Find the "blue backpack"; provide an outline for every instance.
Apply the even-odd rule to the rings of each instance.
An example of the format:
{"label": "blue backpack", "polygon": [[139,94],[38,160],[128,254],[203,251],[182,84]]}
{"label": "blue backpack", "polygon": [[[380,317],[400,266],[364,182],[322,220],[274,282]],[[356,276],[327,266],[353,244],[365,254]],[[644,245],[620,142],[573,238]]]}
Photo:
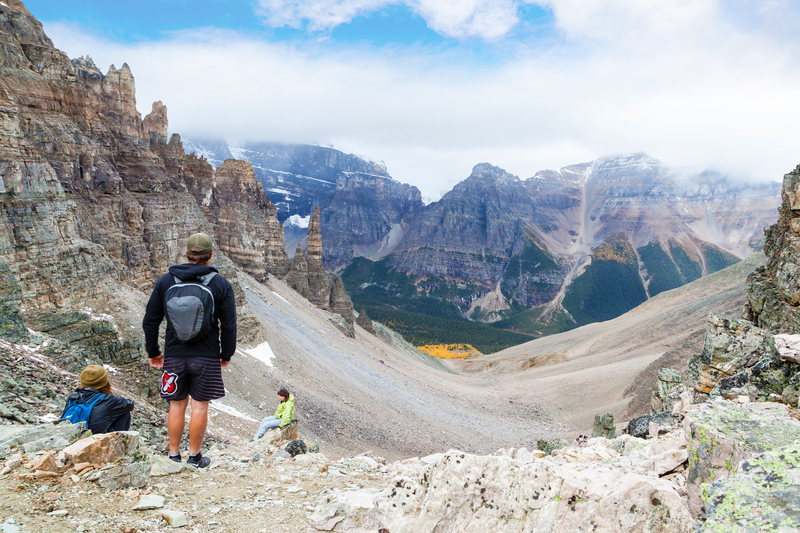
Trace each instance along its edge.
{"label": "blue backpack", "polygon": [[90,401],[86,403],[82,403],[77,399],[69,398],[64,412],[61,417],[62,419],[70,421],[72,424],[76,424],[80,422],[84,422],[88,425],[89,418],[93,407],[100,399],[106,396],[105,394],[101,393],[93,396]]}

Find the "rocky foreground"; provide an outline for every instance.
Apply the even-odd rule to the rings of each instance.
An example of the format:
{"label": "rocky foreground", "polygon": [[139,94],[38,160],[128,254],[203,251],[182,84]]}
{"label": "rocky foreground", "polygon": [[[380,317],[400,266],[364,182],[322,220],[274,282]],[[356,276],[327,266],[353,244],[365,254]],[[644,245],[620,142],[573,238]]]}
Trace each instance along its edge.
{"label": "rocky foreground", "polygon": [[723,399],[699,404],[679,403],[675,413],[683,422],[667,427],[650,424],[651,437],[584,438],[551,453],[508,448],[482,457],[457,450],[391,463],[367,453],[333,461],[320,452],[290,456],[280,434],[272,432],[260,441],[237,445],[218,444],[207,451],[213,465],[203,471],[170,461],[138,441],[137,431],[84,437],[81,425],[57,424],[0,426],[0,455],[4,462],[0,475],[0,527],[4,532],[153,531],[183,527],[195,531],[288,532],[348,531],[362,533],[442,532],[693,531],[734,531],[748,524],[755,531],[797,531],[800,470],[800,426],[783,403],[750,403],[744,397],[735,402]]}

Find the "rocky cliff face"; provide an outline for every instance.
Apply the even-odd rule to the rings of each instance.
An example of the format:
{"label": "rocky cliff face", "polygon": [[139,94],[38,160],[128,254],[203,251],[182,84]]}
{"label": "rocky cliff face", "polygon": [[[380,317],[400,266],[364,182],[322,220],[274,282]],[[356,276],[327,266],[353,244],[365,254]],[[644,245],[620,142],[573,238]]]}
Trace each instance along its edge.
{"label": "rocky cliff face", "polygon": [[764,252],[767,258],[767,264],[752,274],[747,281],[747,289],[748,303],[745,310],[745,318],[751,320],[757,325],[768,330],[795,334],[800,332],[800,317],[798,288],[800,283],[800,211],[800,166],[784,176],[780,215],[777,222],[765,230]]}
{"label": "rocky cliff face", "polygon": [[233,154],[252,163],[265,191],[276,207],[279,220],[287,227],[286,236],[287,254],[292,255],[298,242],[305,248],[307,244],[303,239],[306,230],[291,224],[290,217],[310,217],[316,206],[320,207],[320,229],[325,236],[324,265],[330,269],[339,268],[358,255],[378,260],[393,251],[423,206],[419,190],[415,187],[400,183],[390,177],[384,165],[330,148],[308,145],[292,145],[273,143],[245,143],[237,145],[216,141],[194,141],[187,144],[187,148],[212,160],[218,161]]}
{"label": "rocky cliff face", "polygon": [[[185,238],[200,230],[213,235],[220,249],[214,263],[233,282],[240,306],[241,342],[251,342],[259,336],[256,320],[249,314],[228,253],[238,267],[264,280],[264,263],[270,264],[268,238],[278,235],[276,214],[247,163],[231,161],[216,173],[205,159],[185,155],[178,135],[167,141],[167,108],[158,101],[144,120],[136,110],[134,78],[126,64],[103,75],[88,57],[71,61],[54,47],[36,20],[19,1],[11,0],[0,6],[0,145],[2,181],[0,188],[0,265],[4,319],[11,324],[16,310],[29,327],[65,338],[105,362],[124,364],[142,356],[135,311],[122,295],[130,297],[131,287],[146,292],[169,265],[182,262]],[[133,324],[134,328],[115,326],[115,322]],[[243,219],[250,225],[233,230]]]}

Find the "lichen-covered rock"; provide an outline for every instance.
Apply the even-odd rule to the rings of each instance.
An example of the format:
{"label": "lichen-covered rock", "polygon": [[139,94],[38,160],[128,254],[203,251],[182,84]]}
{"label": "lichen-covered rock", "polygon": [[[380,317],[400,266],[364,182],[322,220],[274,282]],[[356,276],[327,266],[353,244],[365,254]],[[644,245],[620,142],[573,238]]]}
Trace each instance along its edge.
{"label": "lichen-covered rock", "polygon": [[741,462],[761,453],[791,444],[800,439],[800,422],[790,417],[786,405],[774,403],[749,403],[740,405],[723,399],[718,399],[688,413],[684,421],[684,425],[689,453],[689,465],[687,479],[690,507],[693,515],[700,515],[703,511],[702,495],[705,484],[716,482],[738,472]]}
{"label": "lichen-covered rock", "polygon": [[708,395],[717,383],[724,378],[730,377],[742,370],[754,365],[763,353],[763,347],[769,333],[745,321],[732,319],[709,313],[703,352],[690,360],[686,379],[695,385],[697,391]]}
{"label": "lichen-covered rock", "polygon": [[613,440],[616,436],[616,432],[613,414],[602,415],[595,415],[593,431],[591,437],[602,437]]}
{"label": "lichen-covered rock", "polygon": [[742,463],[739,473],[709,485],[703,497],[707,512],[707,519],[698,527],[698,532],[760,531],[788,532],[800,530],[800,448],[800,444],[793,444],[783,448],[778,448],[756,456]]}
{"label": "lichen-covered rock", "polygon": [[412,531],[416,533],[483,532],[504,533],[533,532],[616,531],[636,532],[655,531],[687,532],[692,530],[692,520],[673,484],[654,476],[634,472],[611,463],[568,463],[555,458],[538,459],[524,464],[507,456],[476,456],[452,450],[428,464],[420,461],[418,470],[411,475],[396,477],[391,487],[377,494],[361,491],[357,493],[333,493],[311,518],[312,531]]}
{"label": "lichen-covered rock", "polygon": [[629,422],[625,430],[627,434],[639,438],[648,438],[650,423],[655,423],[661,426],[670,426],[676,424],[677,418],[671,411],[663,411],[665,412],[656,413],[642,416],[634,419]]}

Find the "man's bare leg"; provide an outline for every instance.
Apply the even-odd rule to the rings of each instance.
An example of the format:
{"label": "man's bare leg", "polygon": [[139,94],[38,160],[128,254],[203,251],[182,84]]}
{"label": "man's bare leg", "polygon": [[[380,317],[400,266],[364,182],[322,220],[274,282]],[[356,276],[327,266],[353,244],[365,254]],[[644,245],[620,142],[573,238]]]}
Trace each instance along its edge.
{"label": "man's bare leg", "polygon": [[209,401],[202,402],[191,399],[191,414],[189,426],[189,438],[190,442],[189,455],[195,455],[201,452],[202,444],[207,427],[208,407]]}
{"label": "man's bare leg", "polygon": [[171,401],[168,417],[167,426],[169,438],[169,453],[174,456],[180,454],[180,445],[184,430],[185,422],[185,414],[189,399],[188,397],[182,400]]}

